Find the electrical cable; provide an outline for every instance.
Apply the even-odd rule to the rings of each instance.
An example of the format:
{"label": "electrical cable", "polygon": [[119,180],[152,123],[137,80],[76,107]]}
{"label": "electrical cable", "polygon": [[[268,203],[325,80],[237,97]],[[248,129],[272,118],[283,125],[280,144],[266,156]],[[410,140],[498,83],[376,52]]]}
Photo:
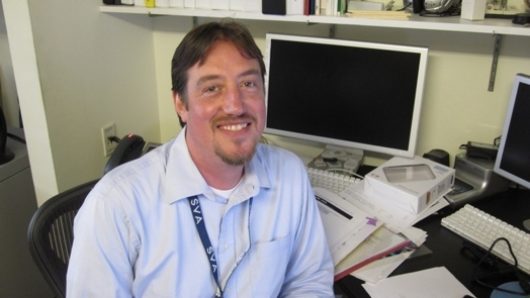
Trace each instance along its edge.
{"label": "electrical cable", "polygon": [[[530,291],[527,290],[528,286],[523,284],[529,282],[525,280],[518,273],[518,262],[516,257],[513,251],[509,240],[503,237],[499,237],[492,243],[488,250],[477,263],[472,273],[472,280],[476,283],[484,287],[499,291],[517,295],[525,296],[530,294]],[[480,278],[479,279],[477,271],[481,264],[485,261],[487,257],[494,255],[491,253],[496,244],[501,241],[506,243],[511,256],[512,256],[514,263],[509,265],[513,268],[513,272],[519,280],[523,292],[514,291],[506,289],[501,288],[487,283],[488,282],[483,281],[484,277]],[[498,272],[502,275],[504,273]],[[505,272],[506,273],[510,272]]]}

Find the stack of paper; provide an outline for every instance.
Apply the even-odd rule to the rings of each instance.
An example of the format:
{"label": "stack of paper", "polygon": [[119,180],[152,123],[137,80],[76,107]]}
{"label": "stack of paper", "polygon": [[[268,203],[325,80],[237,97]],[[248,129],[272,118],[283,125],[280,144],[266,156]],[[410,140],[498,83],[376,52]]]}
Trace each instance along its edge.
{"label": "stack of paper", "polygon": [[[377,214],[364,210],[358,206],[358,201],[334,193],[326,189],[315,187],[314,190],[323,222],[335,266],[335,281],[370,264],[377,263],[391,255],[399,254],[403,257],[406,252],[413,250],[425,241],[426,233],[421,230],[412,227],[404,228],[401,232],[397,233],[386,227],[383,221],[371,214]],[[393,269],[382,275],[386,277]]]}
{"label": "stack of paper", "polygon": [[336,194],[326,189],[316,187],[314,190],[325,229],[328,243],[330,248],[335,266],[353,250],[369,237],[375,231],[382,225],[382,222],[363,211]]}
{"label": "stack of paper", "polygon": [[359,181],[337,194],[322,188],[314,188],[335,265],[335,280],[338,280],[349,274],[366,281],[375,282],[385,278],[417,248],[423,244],[427,236],[426,232],[413,227],[415,223],[448,205],[447,201],[441,196],[433,200],[418,213],[414,210],[409,212],[403,208],[396,208],[395,204],[388,203],[392,198],[376,192],[366,192],[364,185],[365,181]]}
{"label": "stack of paper", "polygon": [[[363,270],[367,265],[373,267],[373,262],[377,263],[388,257],[398,255],[404,255],[409,252],[412,252],[425,241],[426,233],[422,230],[411,227],[408,238],[405,234],[397,234],[382,226],[357,247],[336,265],[335,270],[335,280],[338,280],[360,269]],[[394,266],[389,272],[386,272],[382,277],[379,271],[376,276],[383,278],[389,275],[395,268]],[[388,263],[388,259],[381,263]],[[407,254],[404,260],[411,254]],[[402,262],[401,257],[399,264]]]}

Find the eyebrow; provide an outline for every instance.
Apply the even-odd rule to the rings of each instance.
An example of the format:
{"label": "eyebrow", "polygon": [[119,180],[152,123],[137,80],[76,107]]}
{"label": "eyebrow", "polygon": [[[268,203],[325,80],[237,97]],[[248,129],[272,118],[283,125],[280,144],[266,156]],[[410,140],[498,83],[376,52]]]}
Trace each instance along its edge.
{"label": "eyebrow", "polygon": [[[204,83],[213,80],[220,79],[223,77],[220,75],[212,74],[214,75],[206,75],[202,77],[198,80],[196,85],[199,86]],[[251,68],[241,73],[237,76],[238,78],[250,75],[260,75],[260,71],[259,69]]]}

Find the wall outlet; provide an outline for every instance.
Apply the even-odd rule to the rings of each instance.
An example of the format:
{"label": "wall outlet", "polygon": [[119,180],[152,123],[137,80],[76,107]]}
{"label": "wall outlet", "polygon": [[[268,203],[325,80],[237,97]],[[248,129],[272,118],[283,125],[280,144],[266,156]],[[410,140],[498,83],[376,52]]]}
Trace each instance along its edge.
{"label": "wall outlet", "polygon": [[103,148],[103,152],[105,157],[107,157],[111,155],[114,150],[117,146],[116,142],[111,141],[110,137],[117,137],[116,131],[116,127],[115,123],[111,123],[106,125],[101,128],[101,133]]}

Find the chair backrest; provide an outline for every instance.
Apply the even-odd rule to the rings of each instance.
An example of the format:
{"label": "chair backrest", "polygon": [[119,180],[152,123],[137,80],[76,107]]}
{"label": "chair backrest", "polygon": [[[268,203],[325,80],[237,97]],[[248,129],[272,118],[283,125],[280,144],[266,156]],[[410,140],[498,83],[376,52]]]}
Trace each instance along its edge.
{"label": "chair backrest", "polygon": [[[49,199],[40,206],[34,214],[28,227],[28,239],[31,255],[47,282],[59,298],[65,297],[66,283],[66,276],[73,240],[73,226],[74,218],[86,197],[99,179],[78,186],[57,195]],[[145,141],[139,136],[130,134],[120,140],[118,146],[109,159],[105,167],[104,174],[117,166],[142,156]]]}
{"label": "chair backrest", "polygon": [[95,180],[78,186],[57,195],[51,198],[41,205],[34,214],[30,222],[28,229],[28,237],[30,252],[37,266],[43,275],[46,281],[51,287],[58,297],[65,297],[66,281],[66,275],[70,253],[73,241],[73,220],[78,210],[83,203],[86,197],[97,181]]}

